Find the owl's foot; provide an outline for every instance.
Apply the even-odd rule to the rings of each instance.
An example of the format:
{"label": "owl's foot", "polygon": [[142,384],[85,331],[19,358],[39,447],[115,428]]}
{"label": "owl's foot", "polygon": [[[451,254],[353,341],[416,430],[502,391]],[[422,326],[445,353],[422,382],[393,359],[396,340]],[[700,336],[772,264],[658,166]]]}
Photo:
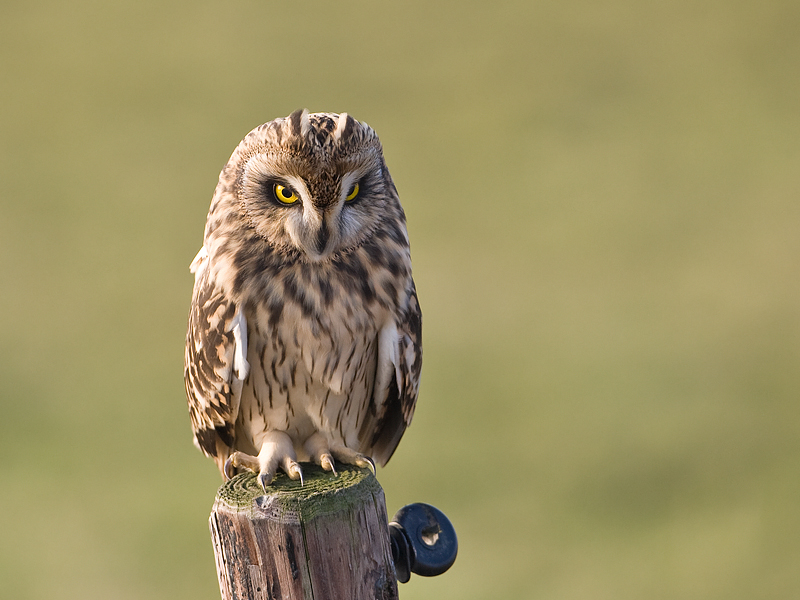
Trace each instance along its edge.
{"label": "owl's foot", "polygon": [[318,464],[325,470],[336,473],[334,460],[344,464],[352,464],[364,468],[369,468],[375,476],[376,470],[374,462],[371,458],[355,451],[343,445],[337,444],[329,444],[325,438],[320,433],[315,433],[306,440],[304,447],[314,462]]}
{"label": "owl's foot", "polygon": [[318,433],[314,433],[304,442],[304,448],[314,462],[320,465],[324,470],[333,472],[336,476],[334,458],[329,449],[328,444],[324,437]]}
{"label": "owl's foot", "polygon": [[258,474],[258,482],[266,493],[266,487],[272,483],[279,467],[293,480],[300,480],[303,485],[303,474],[297,459],[291,439],[284,431],[270,431],[265,434],[262,440],[261,449],[257,457],[236,451],[226,461],[224,469],[226,475],[230,478],[237,468],[244,468]]}
{"label": "owl's foot", "polygon": [[291,438],[284,431],[270,431],[264,434],[260,451],[258,457],[259,470],[258,479],[266,493],[266,486],[272,482],[279,466],[280,466],[289,477],[294,480],[298,479],[303,483],[302,471],[298,463]]}
{"label": "owl's foot", "polygon": [[226,480],[231,480],[237,473],[239,468],[243,468],[255,472],[259,470],[257,457],[253,456],[238,451],[234,451],[225,461],[223,470]]}
{"label": "owl's foot", "polygon": [[331,447],[331,452],[337,461],[346,464],[352,464],[364,468],[369,468],[374,475],[376,475],[376,469],[375,464],[372,458],[355,451],[343,445],[335,445]]}

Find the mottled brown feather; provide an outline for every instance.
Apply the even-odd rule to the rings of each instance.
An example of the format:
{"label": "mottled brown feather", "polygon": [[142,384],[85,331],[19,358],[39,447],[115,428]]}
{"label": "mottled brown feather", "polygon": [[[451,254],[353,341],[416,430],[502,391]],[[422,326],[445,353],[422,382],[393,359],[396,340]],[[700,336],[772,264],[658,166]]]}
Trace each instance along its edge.
{"label": "mottled brown feather", "polygon": [[[286,431],[300,456],[305,438],[319,431],[332,444],[343,444],[385,465],[412,419],[419,388],[422,350],[420,309],[413,280],[404,214],[382,154],[380,143],[373,130],[345,114],[299,112],[257,127],[244,138],[223,169],[208,214],[203,248],[192,266],[196,276],[186,343],[185,380],[195,444],[221,466],[233,450],[256,454],[263,431]],[[275,183],[293,187],[300,199],[292,206],[283,205],[270,195]],[[344,196],[357,180],[360,191],[355,200],[345,203]]]}

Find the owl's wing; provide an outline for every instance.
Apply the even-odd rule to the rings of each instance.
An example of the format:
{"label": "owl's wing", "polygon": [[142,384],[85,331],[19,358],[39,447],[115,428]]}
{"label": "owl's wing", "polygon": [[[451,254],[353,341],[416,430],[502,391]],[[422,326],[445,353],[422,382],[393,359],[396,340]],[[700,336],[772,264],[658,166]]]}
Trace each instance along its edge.
{"label": "owl's wing", "polygon": [[422,360],[421,313],[414,284],[412,279],[405,309],[399,312],[395,320],[387,324],[379,333],[377,369],[372,403],[360,430],[360,438],[368,454],[382,466],[389,461],[412,417],[418,394]]}
{"label": "owl's wing", "polygon": [[205,454],[214,458],[221,470],[234,444],[234,426],[238,412],[243,383],[249,371],[247,359],[247,327],[245,319],[238,307],[226,297],[222,289],[213,281],[207,253],[203,246],[189,268],[195,275],[195,280],[185,348],[185,383],[195,444]]}

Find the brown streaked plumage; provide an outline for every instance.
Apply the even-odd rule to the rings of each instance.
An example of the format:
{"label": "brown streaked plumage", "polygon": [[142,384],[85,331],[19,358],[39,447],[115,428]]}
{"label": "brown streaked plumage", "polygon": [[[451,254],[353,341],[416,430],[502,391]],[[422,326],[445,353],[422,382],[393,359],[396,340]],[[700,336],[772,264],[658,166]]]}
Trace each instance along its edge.
{"label": "brown streaked plumage", "polygon": [[225,477],[240,467],[254,470],[265,487],[280,467],[294,478],[303,477],[297,460],[312,460],[333,471],[337,461],[371,467],[373,459],[383,466],[389,460],[413,415],[421,368],[421,315],[413,281],[405,216],[374,130],[345,114],[298,112],[262,125],[247,134],[223,169],[209,210],[203,246],[191,266],[195,279],[186,344],[185,380],[195,444],[207,455],[213,457]]}

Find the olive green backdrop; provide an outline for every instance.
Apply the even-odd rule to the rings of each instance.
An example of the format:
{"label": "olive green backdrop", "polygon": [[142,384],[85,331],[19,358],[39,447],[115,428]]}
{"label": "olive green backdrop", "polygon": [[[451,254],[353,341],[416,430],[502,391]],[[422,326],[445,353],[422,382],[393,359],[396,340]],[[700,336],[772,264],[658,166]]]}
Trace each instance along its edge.
{"label": "olive green backdrop", "polygon": [[0,597],[18,599],[214,599],[219,597],[206,520],[220,476],[192,446],[182,380],[183,338],[193,279],[187,268],[197,250],[217,175],[237,143],[252,127],[303,106],[313,111],[346,111],[377,129],[408,216],[415,272],[424,318],[425,357],[421,395],[414,422],[387,468],[379,471],[390,513],[413,500],[431,502],[451,516],[460,537],[460,558],[446,575],[401,586],[402,599],[784,599],[800,595],[800,4],[792,0],[693,1],[569,0],[486,2],[267,0],[133,2],[6,0],[0,12]]}

